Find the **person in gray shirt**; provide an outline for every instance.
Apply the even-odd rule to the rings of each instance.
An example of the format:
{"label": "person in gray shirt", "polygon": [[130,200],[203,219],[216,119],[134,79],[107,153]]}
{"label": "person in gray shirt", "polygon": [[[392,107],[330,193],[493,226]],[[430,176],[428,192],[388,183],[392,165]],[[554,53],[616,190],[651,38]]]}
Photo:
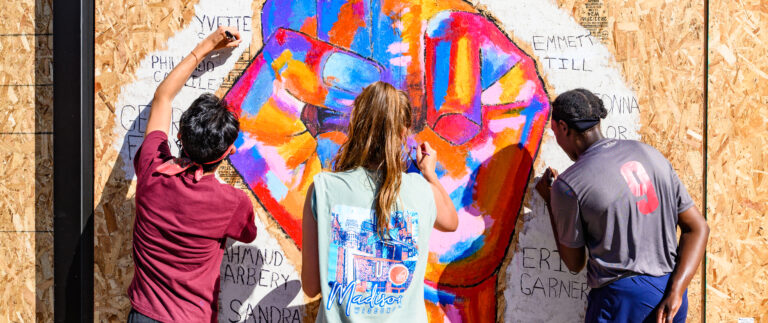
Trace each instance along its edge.
{"label": "person in gray shirt", "polygon": [[[703,256],[709,231],[708,226],[669,162],[660,152],[650,146],[634,140],[618,140],[604,138],[600,130],[600,120],[608,115],[601,100],[587,89],[577,89],[560,94],[553,103],[551,126],[558,144],[575,163],[560,175],[549,167],[535,187],[547,204],[553,231],[562,260],[571,271],[577,272],[587,266],[588,283],[591,288],[585,322],[684,322],[687,314],[686,290]],[[679,246],[676,234],[678,225],[681,231]]]}

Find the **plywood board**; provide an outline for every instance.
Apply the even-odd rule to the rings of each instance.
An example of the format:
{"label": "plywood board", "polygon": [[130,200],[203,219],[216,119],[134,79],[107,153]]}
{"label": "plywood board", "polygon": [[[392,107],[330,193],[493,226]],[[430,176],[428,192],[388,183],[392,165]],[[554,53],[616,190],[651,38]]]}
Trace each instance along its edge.
{"label": "plywood board", "polygon": [[708,221],[712,229],[707,254],[707,320],[713,322],[736,321],[740,318],[754,318],[756,322],[768,322],[768,230],[768,154],[765,149],[768,145],[768,62],[766,51],[768,45],[768,3],[758,0],[737,1],[710,1],[709,67],[707,207]]}
{"label": "plywood board", "polygon": [[[560,1],[556,4],[539,1],[506,2],[489,0],[458,4],[465,10],[478,10],[524,52],[535,60],[537,72],[550,97],[574,87],[586,87],[600,93],[610,112],[603,129],[607,136],[624,139],[642,139],[661,150],[671,161],[699,206],[702,199],[702,121],[703,4],[654,1]],[[130,240],[135,189],[130,166],[131,151],[141,142],[142,125],[146,120],[146,106],[157,83],[155,74],[169,71],[173,59],[183,57],[196,40],[189,36],[206,31],[204,21],[210,21],[214,11],[196,10],[207,1],[150,3],[131,1],[120,3],[101,1],[96,3],[96,125],[95,166],[96,204],[95,287],[97,320],[124,320],[129,305],[123,293],[131,279]],[[542,260],[546,249],[550,256],[554,247],[543,213],[543,207],[529,191],[521,218],[512,222],[515,234],[505,258],[494,265],[499,274],[490,284],[497,297],[492,316],[500,320],[513,321],[513,317],[560,321],[578,320],[585,303],[582,292],[569,292],[570,299],[527,293],[521,277],[534,277],[528,284],[535,284],[535,277],[553,278],[583,286],[585,276],[553,271],[551,267],[527,268],[528,253],[535,248]],[[284,222],[262,208],[255,195],[251,194],[259,216],[257,222],[267,234],[251,246],[229,245],[227,253],[246,248],[279,252],[287,265],[274,270],[293,278],[300,269],[299,250]],[[180,94],[186,104],[179,103],[175,118],[198,90],[211,90],[223,96],[238,74],[242,73],[263,44],[260,16],[262,1],[255,1],[250,5],[249,46],[238,59],[226,61],[231,71],[192,85],[196,89]],[[266,292],[224,281],[222,288],[232,290],[222,304],[223,319],[247,318],[246,305],[257,307]],[[535,174],[550,166],[563,169],[570,163],[549,135],[545,135]],[[691,322],[700,320],[701,294],[695,282],[689,292]],[[219,177],[243,189],[249,190],[232,167],[226,167],[219,172]],[[559,307],[563,315],[542,314],[539,310],[544,303]],[[298,297],[294,302],[314,304],[303,308],[304,314],[311,313],[318,304]],[[436,305],[429,309],[436,318],[446,313]],[[285,308],[292,311],[301,309],[292,303]],[[555,266],[559,261],[548,257]],[[221,271],[226,272],[226,259]]]}

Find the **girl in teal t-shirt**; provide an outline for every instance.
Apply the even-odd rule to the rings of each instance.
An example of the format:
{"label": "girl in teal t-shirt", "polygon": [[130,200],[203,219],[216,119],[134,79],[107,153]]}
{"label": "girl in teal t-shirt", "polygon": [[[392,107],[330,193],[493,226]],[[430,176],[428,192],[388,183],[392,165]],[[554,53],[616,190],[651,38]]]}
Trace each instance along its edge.
{"label": "girl in teal t-shirt", "polygon": [[306,294],[312,297],[322,292],[322,302],[316,322],[426,322],[427,316],[424,301],[424,278],[427,262],[429,239],[433,227],[442,231],[454,231],[459,219],[449,196],[438,180],[435,170],[436,153],[426,141],[418,147],[416,164],[422,174],[406,173],[406,153],[403,148],[411,126],[411,108],[406,94],[383,82],[377,82],[365,88],[355,100],[348,130],[348,140],[343,144],[334,160],[333,172],[319,173],[306,197],[303,218],[303,247],[302,284]]}

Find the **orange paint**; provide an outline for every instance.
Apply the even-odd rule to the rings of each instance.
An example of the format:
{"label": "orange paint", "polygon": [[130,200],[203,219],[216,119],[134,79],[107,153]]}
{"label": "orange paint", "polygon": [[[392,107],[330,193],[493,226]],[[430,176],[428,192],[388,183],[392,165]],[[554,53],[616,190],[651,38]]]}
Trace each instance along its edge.
{"label": "orange paint", "polygon": [[276,146],[283,145],[291,141],[293,134],[300,133],[306,131],[304,124],[296,118],[287,114],[278,108],[271,97],[262,107],[257,115],[254,116],[243,113],[240,119],[240,126],[241,130],[251,134],[254,138],[263,142],[264,144]]}
{"label": "orange paint", "polygon": [[293,59],[291,51],[286,50],[274,60],[271,66],[278,80],[282,81],[286,89],[290,93],[297,96],[298,99],[304,102],[320,106],[324,103],[328,91],[320,85],[320,78],[315,71],[303,62]]}
{"label": "orange paint", "polygon": [[425,129],[414,138],[419,142],[428,142],[436,150],[438,162],[445,168],[447,175],[456,178],[462,178],[468,171],[465,164],[468,149],[464,146],[454,146],[440,137],[429,127],[425,127]]}
{"label": "orange paint", "polygon": [[351,45],[354,39],[355,33],[361,28],[369,27],[367,22],[364,16],[362,17],[356,14],[354,7],[357,6],[364,5],[363,0],[352,0],[341,6],[337,21],[329,32],[328,34],[330,42],[337,45],[347,48],[351,48]]}
{"label": "orange paint", "polygon": [[336,131],[330,131],[332,132],[328,132],[318,135],[319,138],[326,138],[331,140],[335,143],[340,145],[346,142],[347,138],[348,138],[346,134],[342,132]]}
{"label": "orange paint", "polygon": [[315,17],[311,17],[306,20],[302,26],[299,31],[303,33],[313,37],[317,37],[317,18]]}

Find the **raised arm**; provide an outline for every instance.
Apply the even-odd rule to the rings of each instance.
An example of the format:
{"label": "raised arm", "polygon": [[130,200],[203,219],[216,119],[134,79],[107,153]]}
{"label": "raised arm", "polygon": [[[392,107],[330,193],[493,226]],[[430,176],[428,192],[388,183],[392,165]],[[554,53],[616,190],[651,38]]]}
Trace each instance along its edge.
{"label": "raised arm", "polygon": [[[234,28],[221,26],[202,41],[178,64],[174,68],[159,85],[156,90],[152,101],[150,113],[146,128],[145,135],[157,130],[162,131],[167,134],[170,127],[172,111],[171,102],[181,89],[201,60],[205,58],[212,51],[227,47],[237,47],[241,41],[239,32]],[[230,39],[225,35],[228,31],[235,39]]]}
{"label": "raised arm", "polygon": [[437,210],[437,214],[434,226],[435,229],[445,232],[451,232],[456,230],[458,226],[458,218],[456,210],[448,194],[440,182],[435,172],[436,162],[436,152],[427,142],[423,142],[417,151],[418,166],[423,176],[431,186]]}
{"label": "raised arm", "polygon": [[682,303],[682,298],[699,265],[701,262],[704,254],[709,232],[708,224],[696,206],[694,206],[678,214],[678,225],[681,230],[678,261],[669,279],[668,288],[666,289],[664,298],[656,309],[657,313],[657,322],[672,322]]}

